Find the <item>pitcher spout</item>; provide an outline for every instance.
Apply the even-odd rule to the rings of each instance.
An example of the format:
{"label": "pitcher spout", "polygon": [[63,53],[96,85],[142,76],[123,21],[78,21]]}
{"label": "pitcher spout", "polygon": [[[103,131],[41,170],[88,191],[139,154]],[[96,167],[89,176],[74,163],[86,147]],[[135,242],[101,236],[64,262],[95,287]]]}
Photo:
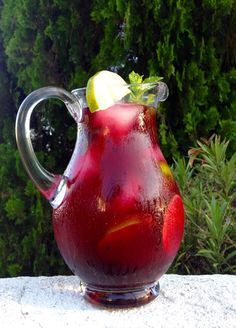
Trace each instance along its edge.
{"label": "pitcher spout", "polygon": [[157,100],[158,102],[162,102],[166,100],[168,98],[169,92],[168,86],[163,82],[159,82],[157,86]]}

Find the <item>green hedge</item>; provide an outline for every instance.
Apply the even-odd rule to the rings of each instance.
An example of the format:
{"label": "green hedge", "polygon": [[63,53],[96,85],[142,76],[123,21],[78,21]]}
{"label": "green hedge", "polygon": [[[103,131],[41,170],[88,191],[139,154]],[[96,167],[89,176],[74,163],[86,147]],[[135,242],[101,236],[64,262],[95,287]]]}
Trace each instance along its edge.
{"label": "green hedge", "polygon": [[[141,1],[129,0],[95,0],[91,1],[73,0],[32,1],[28,0],[0,0],[0,97],[2,101],[0,111],[0,276],[51,274],[68,272],[57,250],[53,237],[50,218],[50,208],[29,181],[21,165],[14,139],[14,124],[17,108],[25,96],[32,90],[45,85],[55,85],[71,89],[85,85],[89,76],[101,69],[110,69],[119,72],[125,79],[132,70],[145,75],[161,75],[169,86],[170,95],[167,101],[159,107],[158,120],[160,141],[166,157],[171,161],[173,156],[176,158],[185,156],[189,148],[193,146],[200,137],[208,138],[215,132],[228,140],[227,156],[230,158],[236,151],[236,37],[236,1],[230,0],[220,1],[206,0],[199,1],[145,0]],[[59,105],[52,102],[42,108],[45,119],[43,124],[40,115],[33,118],[34,126],[39,137],[34,144],[43,164],[50,170],[62,172],[73,150],[75,134],[75,129],[69,116]],[[176,265],[180,273],[186,271],[180,264]],[[190,273],[196,273],[195,267],[190,264]],[[49,123],[52,128],[49,132],[47,128]],[[190,251],[197,253],[197,248]]]}
{"label": "green hedge", "polygon": [[216,1],[205,0],[201,1],[181,0],[175,1],[145,0],[141,2],[120,0],[116,1],[105,1],[97,0],[91,16],[105,28],[100,51],[94,61],[94,70],[109,65],[114,66],[126,74],[131,68],[146,75],[161,75],[168,84],[170,91],[170,96],[163,108],[164,115],[160,115],[160,139],[165,153],[169,157],[178,152],[183,152],[200,137],[207,137],[216,131],[223,136],[231,140],[229,148],[232,152],[236,151],[236,39],[235,31],[236,27],[236,1],[232,0]]}

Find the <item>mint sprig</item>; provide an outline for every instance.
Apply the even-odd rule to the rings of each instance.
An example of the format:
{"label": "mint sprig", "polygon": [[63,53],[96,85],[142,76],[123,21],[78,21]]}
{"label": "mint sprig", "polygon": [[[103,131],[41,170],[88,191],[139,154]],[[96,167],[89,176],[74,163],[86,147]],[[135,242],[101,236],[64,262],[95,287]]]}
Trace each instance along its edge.
{"label": "mint sprig", "polygon": [[142,76],[137,73],[133,71],[129,74],[129,80],[130,84],[135,84],[142,83],[143,81],[143,74]]}
{"label": "mint sprig", "polygon": [[[156,93],[152,92],[153,88],[153,83],[154,83],[158,82],[164,78],[157,76],[151,76],[149,77],[144,79],[143,76],[133,71],[129,74],[129,83],[131,84],[130,89],[131,93],[129,95],[132,101],[139,104],[143,104],[149,106],[155,103]],[[151,83],[150,85],[150,86],[146,84],[144,83]]]}
{"label": "mint sprig", "polygon": [[139,74],[133,71],[129,74],[129,83],[132,84],[150,83],[154,82],[158,82],[163,79],[163,77],[155,76],[150,76],[147,78],[143,79],[144,76],[143,75],[139,75]]}

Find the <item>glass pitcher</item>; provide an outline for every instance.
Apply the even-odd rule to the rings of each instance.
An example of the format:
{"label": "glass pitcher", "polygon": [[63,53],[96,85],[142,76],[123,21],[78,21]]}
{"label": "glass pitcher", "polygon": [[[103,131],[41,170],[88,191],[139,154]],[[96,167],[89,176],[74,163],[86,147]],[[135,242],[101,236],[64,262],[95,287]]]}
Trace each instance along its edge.
{"label": "glass pitcher", "polygon": [[[16,119],[16,137],[19,150],[23,163],[31,179],[53,208],[53,225],[55,238],[61,254],[72,272],[81,278],[84,297],[91,302],[108,306],[135,306],[147,303],[155,298],[159,292],[159,279],[169,268],[179,248],[183,233],[184,223],[184,210],[182,200],[176,183],[158,144],[156,122],[156,109],[159,101],[164,101],[168,95],[168,88],[164,82],[128,85],[129,91],[126,95],[108,108],[91,113],[86,102],[86,88],[74,90],[70,93],[61,88],[45,87],[32,92],[21,105]],[[44,169],[36,158],[30,138],[30,117],[33,110],[39,102],[49,98],[57,98],[63,101],[78,126],[77,140],[72,157],[63,175],[55,175]]]}

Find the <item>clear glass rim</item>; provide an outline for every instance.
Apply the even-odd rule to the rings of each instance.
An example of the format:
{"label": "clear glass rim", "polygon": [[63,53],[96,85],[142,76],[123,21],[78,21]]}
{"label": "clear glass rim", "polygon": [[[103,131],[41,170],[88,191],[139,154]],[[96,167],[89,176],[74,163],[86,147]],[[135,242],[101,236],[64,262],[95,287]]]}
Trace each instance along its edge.
{"label": "clear glass rim", "polygon": [[[155,82],[149,82],[139,83],[123,84],[119,85],[119,87],[131,87],[131,88],[134,87],[138,87],[143,86],[148,88],[157,86],[160,84],[165,84],[165,82],[161,81],[157,81]],[[80,88],[76,88],[71,91],[71,93],[80,92],[86,92],[87,87],[82,87]],[[114,87],[118,87],[117,85],[114,85]]]}

